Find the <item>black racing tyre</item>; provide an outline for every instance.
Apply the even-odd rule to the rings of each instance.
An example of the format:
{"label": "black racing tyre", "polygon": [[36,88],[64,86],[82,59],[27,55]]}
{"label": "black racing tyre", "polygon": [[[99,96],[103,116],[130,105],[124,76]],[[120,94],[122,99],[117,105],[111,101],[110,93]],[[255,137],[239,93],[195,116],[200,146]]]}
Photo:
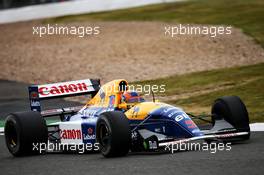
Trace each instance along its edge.
{"label": "black racing tyre", "polygon": [[14,155],[15,156],[24,156],[36,154],[40,154],[40,151],[35,148],[34,150],[33,142],[35,146],[36,145],[42,143],[47,143],[48,137],[48,133],[45,120],[43,118],[40,114],[41,113],[37,112],[30,111],[28,112],[22,112],[12,113],[8,115],[6,119],[4,131],[5,133],[5,139],[7,147],[10,153]]}
{"label": "black racing tyre", "polygon": [[126,116],[122,112],[116,111],[109,111],[111,112],[106,112],[101,114],[97,122],[96,129],[96,139],[100,146],[101,152],[104,157],[117,157],[124,156],[128,154],[131,142],[131,132],[130,128],[129,121]]}
{"label": "black racing tyre", "polygon": [[[237,131],[242,132],[250,132],[249,121],[248,113],[245,105],[242,101],[238,96],[223,96],[225,97],[218,98],[214,103],[212,107],[212,121],[214,125],[215,120],[222,119],[224,119],[232,125]],[[249,135],[244,138],[249,139]]]}

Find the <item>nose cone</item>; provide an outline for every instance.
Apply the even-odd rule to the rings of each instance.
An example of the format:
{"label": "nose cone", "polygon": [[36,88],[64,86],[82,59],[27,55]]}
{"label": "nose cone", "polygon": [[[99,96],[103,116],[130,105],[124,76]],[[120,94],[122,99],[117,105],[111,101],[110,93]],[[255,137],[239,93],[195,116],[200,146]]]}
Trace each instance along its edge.
{"label": "nose cone", "polygon": [[169,121],[168,124],[167,124],[170,129],[170,133],[168,134],[178,137],[187,137],[185,138],[191,137],[200,136],[204,135],[201,131],[188,115],[181,109],[173,106],[168,105],[166,106],[162,106],[160,109],[153,111],[152,115],[158,116]]}

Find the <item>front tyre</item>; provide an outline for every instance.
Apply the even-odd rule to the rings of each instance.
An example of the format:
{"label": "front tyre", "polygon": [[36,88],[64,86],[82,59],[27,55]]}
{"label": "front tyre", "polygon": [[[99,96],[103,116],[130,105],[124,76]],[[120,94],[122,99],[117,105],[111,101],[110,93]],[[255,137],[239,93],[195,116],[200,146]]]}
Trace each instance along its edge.
{"label": "front tyre", "polygon": [[225,120],[229,123],[239,132],[249,132],[249,134],[242,137],[244,139],[249,139],[250,135],[249,119],[247,110],[245,105],[242,101],[238,96],[223,96],[225,97],[218,98],[214,103],[212,107],[212,121],[214,125],[216,119],[217,120],[223,119]]}
{"label": "front tyre", "polygon": [[97,122],[96,129],[96,138],[99,144],[100,144],[101,152],[104,157],[117,157],[124,156],[128,154],[131,142],[131,133],[128,119],[127,118],[122,112],[116,111],[109,111],[111,112],[106,112],[101,114]]}
{"label": "front tyre", "polygon": [[5,133],[5,139],[7,147],[10,153],[15,156],[25,156],[30,155],[37,154],[41,153],[37,149],[33,149],[33,144],[36,145],[42,143],[46,143],[48,139],[48,133],[45,121],[41,115],[37,112],[30,111],[28,112],[21,112],[9,114],[6,119],[4,131]]}

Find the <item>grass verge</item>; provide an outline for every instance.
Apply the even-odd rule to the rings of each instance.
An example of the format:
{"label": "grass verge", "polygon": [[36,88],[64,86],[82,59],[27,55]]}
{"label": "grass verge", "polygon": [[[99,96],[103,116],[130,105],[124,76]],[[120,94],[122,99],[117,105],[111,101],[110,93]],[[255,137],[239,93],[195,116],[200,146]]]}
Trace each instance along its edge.
{"label": "grass verge", "polygon": [[198,114],[205,113],[210,113],[212,103],[219,97],[229,95],[235,95],[240,96],[245,103],[248,109],[250,117],[250,122],[257,122],[264,121],[264,63],[254,65],[239,67],[199,72],[182,75],[177,75],[165,78],[158,79],[154,80],[150,80],[139,82],[134,82],[137,84],[142,84],[157,85],[166,84],[166,92],[163,94],[157,94],[157,95],[166,97],[165,102],[182,107],[189,112]]}

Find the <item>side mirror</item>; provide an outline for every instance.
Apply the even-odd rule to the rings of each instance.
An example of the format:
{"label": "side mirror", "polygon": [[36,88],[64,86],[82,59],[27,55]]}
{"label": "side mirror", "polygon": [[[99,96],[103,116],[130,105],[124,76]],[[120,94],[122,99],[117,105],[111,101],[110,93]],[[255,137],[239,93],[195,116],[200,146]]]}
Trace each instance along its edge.
{"label": "side mirror", "polygon": [[126,103],[122,103],[118,105],[118,108],[123,109],[127,109],[127,104]]}

